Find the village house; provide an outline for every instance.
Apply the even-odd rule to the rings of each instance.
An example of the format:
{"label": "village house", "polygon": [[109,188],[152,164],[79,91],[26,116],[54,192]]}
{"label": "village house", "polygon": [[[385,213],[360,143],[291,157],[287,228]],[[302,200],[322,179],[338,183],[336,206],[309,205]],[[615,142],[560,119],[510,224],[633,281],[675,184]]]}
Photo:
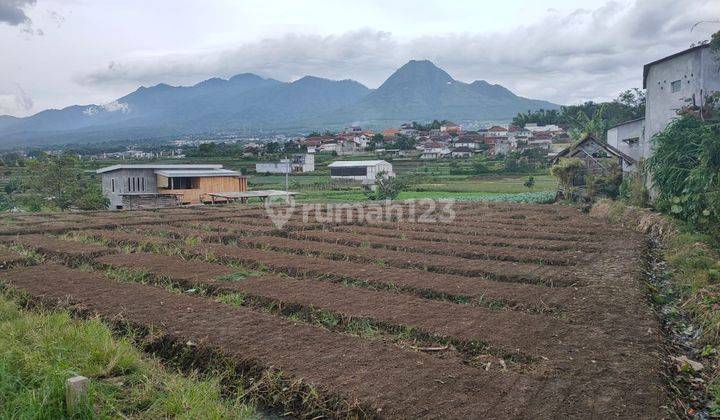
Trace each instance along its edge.
{"label": "village house", "polygon": [[450,151],[449,147],[445,144],[436,142],[432,142],[424,145],[421,157],[419,158],[424,159],[439,159],[449,155]]}
{"label": "village house", "polygon": [[539,125],[536,123],[529,123],[525,125],[524,129],[533,133],[543,132],[554,133],[558,133],[564,131],[561,127],[553,124],[543,125]]}
{"label": "village house", "polygon": [[[645,118],[640,118],[619,124],[608,129],[607,134],[607,140],[608,144],[634,159],[636,161],[640,161],[643,157],[641,141],[644,135],[644,122]],[[623,172],[630,172],[630,168],[623,168]]]}
{"label": "village house", "polygon": [[624,172],[633,171],[637,162],[636,160],[607,143],[597,139],[591,135],[587,135],[578,143],[559,152],[553,160],[553,164],[557,163],[561,158],[577,158],[583,161],[584,165],[584,173],[594,174],[611,171],[611,163],[616,163]]}
{"label": "village house", "polygon": [[497,138],[491,144],[489,153],[493,155],[506,155],[512,151],[513,147],[510,141],[506,138]]}
{"label": "village house", "polygon": [[391,128],[389,128],[384,130],[380,133],[385,137],[391,137],[396,136],[401,133],[399,129]]}
{"label": "village house", "polygon": [[476,149],[480,148],[480,144],[483,143],[483,137],[477,133],[471,132],[473,133],[467,132],[457,137],[454,143],[454,147],[467,147],[471,149]]}
{"label": "village house", "polygon": [[457,135],[461,133],[461,128],[459,125],[452,122],[446,122],[440,126],[440,131],[444,133],[453,134]]}
{"label": "village house", "polygon": [[496,125],[487,129],[485,133],[486,138],[487,137],[508,137],[508,129],[504,127],[497,125]]}
{"label": "village house", "polygon": [[405,123],[401,125],[399,130],[400,134],[402,134],[409,137],[414,137],[418,132],[419,131],[415,129],[411,123]]}
{"label": "village house", "polygon": [[247,179],[238,172],[225,169],[221,165],[209,164],[185,164],[169,165],[147,164],[120,164],[99,169],[95,172],[101,175],[103,194],[110,200],[110,209],[128,209],[164,207],[182,204],[198,204],[215,201],[209,193],[234,193],[247,191]]}
{"label": "village house", "polygon": [[284,159],[278,162],[271,162],[257,163],[255,169],[257,173],[284,174],[287,173],[301,173],[312,172],[315,170],[314,159],[314,155],[310,154],[295,154],[289,159]]}
{"label": "village house", "polygon": [[363,161],[335,161],[328,165],[330,172],[331,179],[346,179],[360,181],[364,184],[373,184],[377,176],[382,173],[385,178],[391,177],[395,176],[392,165],[386,161],[382,160],[367,160]]}
{"label": "village house", "polygon": [[472,157],[474,153],[473,149],[472,149],[468,147],[457,147],[451,151],[451,157],[456,158],[465,158]]}

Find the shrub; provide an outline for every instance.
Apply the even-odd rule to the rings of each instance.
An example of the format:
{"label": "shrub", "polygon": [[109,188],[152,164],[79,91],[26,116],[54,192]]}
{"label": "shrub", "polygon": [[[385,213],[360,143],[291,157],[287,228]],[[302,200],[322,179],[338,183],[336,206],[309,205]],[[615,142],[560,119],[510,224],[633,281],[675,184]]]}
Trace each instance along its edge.
{"label": "shrub", "polygon": [[706,230],[717,229],[720,224],[720,129],[719,123],[704,122],[692,116],[681,116],[653,138],[654,152],[648,163],[658,195],[656,202],[658,209],[669,212],[680,219],[690,222],[695,226]]}
{"label": "shrub", "polygon": [[586,187],[587,195],[592,198],[593,197],[601,196],[613,198],[617,198],[619,194],[619,191],[623,178],[622,170],[617,162],[613,162],[607,170],[606,172],[595,174],[590,174],[586,176]]}
{"label": "shrub", "polygon": [[573,181],[575,177],[583,168],[583,161],[577,158],[560,158],[560,161],[555,165],[551,167],[551,174],[558,179],[566,199],[570,199],[574,190]]}

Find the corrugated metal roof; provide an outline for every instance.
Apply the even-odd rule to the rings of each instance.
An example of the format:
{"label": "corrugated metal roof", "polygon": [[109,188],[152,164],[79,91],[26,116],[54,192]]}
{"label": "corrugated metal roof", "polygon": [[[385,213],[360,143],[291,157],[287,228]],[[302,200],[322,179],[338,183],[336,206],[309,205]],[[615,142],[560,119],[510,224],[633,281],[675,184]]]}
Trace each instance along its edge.
{"label": "corrugated metal roof", "polygon": [[149,169],[162,170],[166,169],[170,170],[177,169],[189,169],[193,170],[212,169],[221,169],[223,165],[219,164],[119,164],[98,169],[95,173],[102,173],[125,169]]}
{"label": "corrugated metal roof", "polygon": [[328,167],[360,167],[375,166],[383,163],[388,164],[388,162],[381,160],[365,160],[361,161],[335,161],[328,165]]}
{"label": "corrugated metal roof", "polygon": [[241,173],[235,171],[224,169],[195,170],[182,169],[164,170],[154,170],[155,174],[169,178],[178,177],[218,177],[222,176],[229,177],[238,177],[242,176]]}

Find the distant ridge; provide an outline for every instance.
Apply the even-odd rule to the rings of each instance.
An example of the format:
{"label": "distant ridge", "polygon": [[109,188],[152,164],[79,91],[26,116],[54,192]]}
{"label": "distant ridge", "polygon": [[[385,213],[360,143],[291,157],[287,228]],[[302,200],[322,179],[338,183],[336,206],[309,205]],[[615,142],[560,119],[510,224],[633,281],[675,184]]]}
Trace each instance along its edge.
{"label": "distant ridge", "polygon": [[411,60],[397,70],[375,91],[353,80],[332,80],[311,76],[305,76],[293,82],[282,82],[249,73],[238,74],[226,80],[214,77],[191,86],[172,86],[163,83],[150,87],[143,87],[106,105],[76,105],[58,110],[47,110],[25,118],[0,116],[0,147],[19,145],[43,145],[69,143],[88,143],[115,140],[149,139],[192,134],[239,130],[267,130],[295,132],[359,123],[371,127],[393,125],[403,121],[436,119],[465,120],[509,120],[519,112],[540,109],[558,109],[558,104],[519,97],[504,87],[481,81],[466,83],[455,80],[446,72],[427,60]]}

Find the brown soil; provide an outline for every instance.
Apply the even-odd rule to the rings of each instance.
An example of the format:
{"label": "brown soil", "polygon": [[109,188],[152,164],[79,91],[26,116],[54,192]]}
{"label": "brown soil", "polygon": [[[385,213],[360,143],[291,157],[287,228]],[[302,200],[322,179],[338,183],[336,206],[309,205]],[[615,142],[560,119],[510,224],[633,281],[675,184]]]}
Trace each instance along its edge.
{"label": "brown soil", "polygon": [[487,235],[497,236],[505,238],[531,239],[552,240],[558,241],[595,242],[598,240],[597,236],[587,235],[573,235],[542,231],[541,227],[531,227],[527,226],[518,228],[511,228],[488,224],[482,225],[469,226],[450,224],[408,223],[403,224],[395,222],[372,222],[366,226],[405,230],[409,231],[451,233],[482,236]]}
{"label": "brown soil", "polygon": [[472,235],[431,232],[401,230],[396,228],[390,228],[363,226],[335,226],[329,228],[333,231],[367,235],[423,241],[480,245],[497,247],[506,246],[523,249],[538,249],[556,251],[595,251],[599,249],[598,244],[581,243],[570,241],[548,240],[509,238],[487,235]]}
{"label": "brown soil", "polygon": [[264,268],[275,272],[298,276],[308,276],[326,278],[336,280],[355,280],[383,288],[398,288],[429,297],[463,298],[467,300],[488,302],[501,301],[508,305],[541,310],[556,309],[574,297],[577,288],[549,288],[544,286],[518,283],[505,283],[482,279],[408,269],[390,268],[347,261],[336,261],[315,257],[218,244],[204,244],[196,247],[184,247],[185,252],[198,256],[213,255],[221,259],[239,262],[250,267]]}
{"label": "brown soil", "polygon": [[195,222],[183,223],[182,225],[188,228],[197,229],[205,229],[217,232],[244,234],[269,234],[277,230],[274,226],[256,226],[244,225],[237,223],[209,221],[203,221],[199,222]]}
{"label": "brown soil", "polygon": [[[379,417],[629,417],[668,417],[661,407],[665,404],[658,321],[645,297],[643,255],[646,244],[640,234],[610,227],[565,206],[458,203],[459,220],[452,224],[378,222],[368,226],[306,223],[296,214],[282,231],[275,230],[262,208],[237,206],[138,212],[92,212],[85,221],[74,215],[41,216],[54,221],[26,217],[0,229],[70,229],[124,226],[123,231],[97,230],[92,235],[117,239],[117,244],[151,240],[178,246],[193,260],[147,253],[123,254],[93,258],[101,264],[147,271],[189,288],[199,286],[211,292],[241,292],[262,302],[328,310],[344,318],[366,318],[381,325],[413,327],[422,332],[451,339],[452,343],[485,342],[498,354],[527,355],[533,360],[501,372],[464,364],[459,358],[427,355],[377,339],[355,337],[302,324],[251,308],[232,308],[204,298],[173,294],[158,288],[110,281],[99,273],[85,273],[50,264],[38,268],[16,268],[0,276],[37,297],[79,304],[111,320],[121,314],[136,325],[164,328],[166,338],[182,347],[189,341],[197,344],[197,358],[207,350],[232,358],[250,372],[272,368],[280,370],[289,381],[300,379],[319,388],[322,398],[338,397]],[[82,249],[82,243],[38,235],[0,237],[0,242],[24,240],[48,255]],[[231,281],[217,279],[236,270],[222,264],[232,262],[298,278],[268,275]],[[568,265],[551,265],[558,256],[576,255]],[[204,238],[198,246],[182,240],[190,235]],[[98,250],[83,249],[82,257]],[[162,232],[172,233],[172,237],[157,236]],[[226,244],[235,239],[240,246]]]}
{"label": "brown soil", "polygon": [[360,232],[352,233],[347,233],[327,231],[305,231],[288,233],[289,238],[333,243],[351,246],[367,246],[401,251],[422,252],[431,254],[448,255],[471,259],[494,259],[506,261],[523,262],[556,265],[576,265],[583,255],[578,252],[566,252],[520,249],[513,247],[497,247],[480,245],[462,244],[463,245],[435,242],[417,241],[405,238],[395,238],[379,237],[375,235],[365,235]]}
{"label": "brown soil", "polygon": [[198,285],[210,285],[215,283],[223,283],[213,279],[233,274],[238,271],[230,267],[196,260],[190,261],[177,257],[148,253],[138,252],[140,253],[121,253],[99,257],[95,261],[101,264],[116,267],[141,270],[159,276],[166,276],[191,287]]}
{"label": "brown soil", "polygon": [[606,360],[583,363],[581,370],[569,369],[562,374],[547,376],[485,371],[372,340],[367,340],[297,323],[245,308],[235,308],[192,296],[174,294],[151,286],[113,282],[98,274],[74,271],[55,264],[10,271],[5,277],[11,286],[25,291],[37,298],[75,306],[108,319],[121,319],[136,325],[158,328],[173,342],[193,342],[199,349],[210,349],[237,361],[239,365],[277,369],[290,379],[299,379],[316,387],[321,395],[336,396],[356,403],[369,414],[392,418],[401,417],[486,418],[531,417],[539,418],[572,416],[607,417],[661,417],[663,399],[659,379],[642,357],[624,360],[624,375],[619,377]]}
{"label": "brown soil", "polygon": [[173,240],[166,238],[135,233],[113,230],[83,230],[78,232],[75,234],[102,240],[114,246],[123,245],[149,245],[158,246],[167,245],[173,243]]}
{"label": "brown soil", "polygon": [[302,254],[311,254],[338,260],[348,259],[352,261],[374,263],[401,268],[417,268],[433,272],[453,274],[472,277],[483,277],[501,281],[540,284],[551,286],[568,286],[581,285],[582,281],[573,275],[571,270],[561,267],[491,260],[472,260],[450,256],[425,254],[373,248],[363,248],[316,242],[309,242],[278,237],[248,237],[238,241],[238,246],[249,246]]}
{"label": "brown soil", "polygon": [[71,259],[87,259],[113,252],[113,250],[103,246],[90,244],[84,244],[74,241],[64,240],[54,237],[36,234],[18,236],[13,238],[12,242],[35,250],[43,254]]}
{"label": "brown soil", "polygon": [[17,264],[22,263],[28,259],[24,256],[10,250],[4,249],[0,249],[0,268],[6,268]]}

